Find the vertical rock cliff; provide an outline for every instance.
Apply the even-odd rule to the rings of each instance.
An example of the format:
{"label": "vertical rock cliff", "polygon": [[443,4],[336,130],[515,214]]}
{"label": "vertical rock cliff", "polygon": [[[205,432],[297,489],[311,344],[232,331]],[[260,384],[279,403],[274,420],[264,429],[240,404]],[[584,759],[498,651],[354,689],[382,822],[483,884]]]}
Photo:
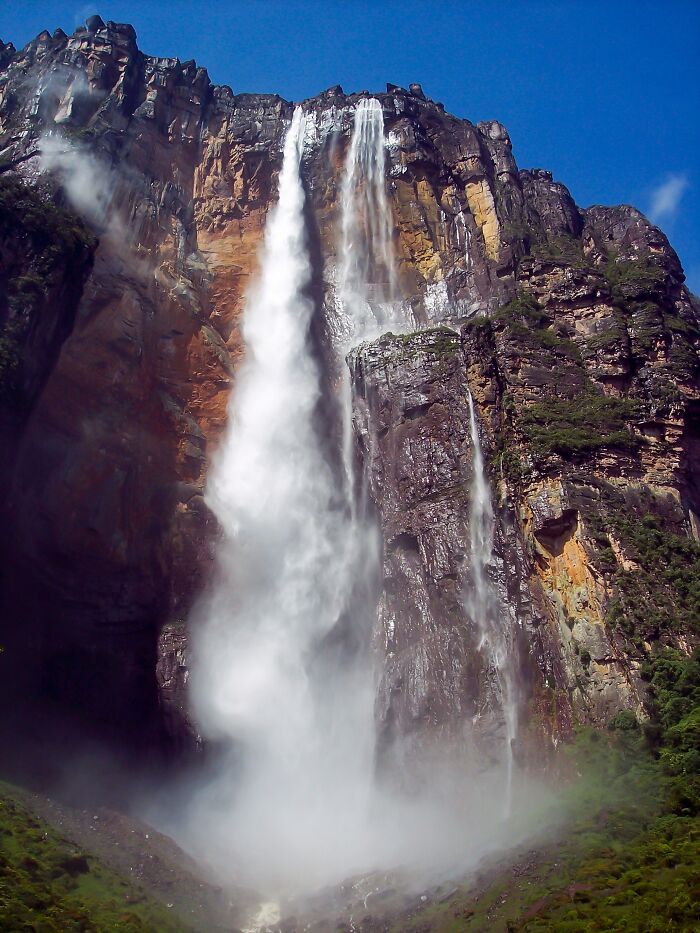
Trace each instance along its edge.
{"label": "vertical rock cliff", "polygon": [[[512,644],[520,714],[516,754],[524,761],[578,720],[604,722],[621,707],[643,712],[639,661],[660,642],[687,648],[696,639],[700,596],[686,569],[700,567],[698,462],[700,310],[665,235],[632,207],[578,209],[566,188],[542,170],[518,171],[504,126],[457,119],[421,91],[390,86],[377,98],[384,121],[386,196],[393,223],[396,296],[411,332],[385,335],[353,349],[348,359],[354,396],[354,454],[365,469],[383,543],[382,578],[373,642],[381,665],[376,705],[380,744],[389,750],[400,736],[420,745],[442,735],[491,747],[504,722],[493,711],[477,628],[464,603],[471,563],[470,508],[473,457],[468,398],[472,394],[497,518],[490,576]],[[197,732],[187,709],[187,622],[192,602],[209,577],[216,524],[203,499],[207,470],[226,420],[226,405],[241,357],[239,323],[245,294],[256,271],[265,219],[276,198],[282,141],[294,107],[273,95],[239,95],[211,84],[203,67],[140,53],[133,28],[92,18],[72,35],[43,33],[22,50],[0,44],[0,311],[3,375],[21,417],[2,401],[11,454],[3,459],[3,641],[23,682],[5,682],[20,699],[32,695],[105,737],[139,747],[189,745]],[[317,308],[312,327],[329,399],[340,381],[329,350],[340,269],[339,234],[343,171],[357,103],[368,94],[345,95],[338,86],[302,104],[306,117],[302,170],[313,277],[308,289]],[[45,212],[40,238],[31,212]]]}

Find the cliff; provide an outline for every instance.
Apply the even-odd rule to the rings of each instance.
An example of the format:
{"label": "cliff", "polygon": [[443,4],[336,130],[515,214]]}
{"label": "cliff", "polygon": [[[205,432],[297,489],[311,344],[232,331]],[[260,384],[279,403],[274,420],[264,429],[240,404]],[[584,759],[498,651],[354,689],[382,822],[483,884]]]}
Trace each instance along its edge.
{"label": "cliff", "polygon": [[[475,403],[496,501],[496,571],[499,595],[517,642],[523,761],[569,732],[574,721],[606,722],[620,708],[644,711],[639,663],[660,642],[686,649],[696,641],[700,593],[688,567],[700,568],[698,462],[699,305],[686,289],[679,260],[662,232],[631,207],[578,209],[566,188],[542,170],[518,171],[504,126],[457,119],[413,84],[408,91],[391,85],[381,94],[398,292],[415,319],[416,333],[385,336],[351,353],[357,452],[365,464],[383,541],[383,578],[374,643],[383,661],[376,711],[382,739],[456,731],[483,706],[485,673],[475,666],[475,631],[461,599],[470,561],[468,482],[472,465],[467,397]],[[254,275],[267,212],[275,200],[282,139],[293,105],[273,95],[239,95],[212,84],[201,66],[140,53],[133,28],[92,18],[72,35],[42,33],[21,51],[0,43],[0,267],[3,364],[14,372],[10,393],[22,416],[5,415],[11,456],[4,459],[2,642],[13,665],[3,684],[13,698],[33,698],[104,737],[139,749],[188,745],[196,731],[187,714],[187,621],[192,602],[207,579],[217,529],[203,497],[207,468],[225,422],[227,400],[241,355],[239,324],[245,293]],[[309,120],[303,166],[309,206],[307,222],[314,263],[315,330],[321,355],[328,338],[324,309],[333,305],[341,170],[358,99],[336,87],[303,104]],[[10,191],[75,232],[54,234],[63,251],[44,261],[32,227],[5,208]],[[22,313],[17,301],[36,295]]]}

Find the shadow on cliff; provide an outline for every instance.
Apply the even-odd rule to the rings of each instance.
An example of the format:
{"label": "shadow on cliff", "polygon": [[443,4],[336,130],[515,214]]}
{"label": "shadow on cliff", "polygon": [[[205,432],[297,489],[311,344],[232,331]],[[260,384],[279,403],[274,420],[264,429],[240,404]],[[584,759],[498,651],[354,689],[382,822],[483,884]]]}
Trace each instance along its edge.
{"label": "shadow on cliff", "polygon": [[[129,781],[139,772],[152,773],[163,767],[174,747],[163,726],[156,681],[158,637],[170,609],[171,524],[177,505],[176,443],[163,443],[167,416],[152,385],[138,378],[143,359],[159,350],[147,333],[117,340],[104,322],[118,319],[123,299],[145,316],[151,314],[156,283],[142,259],[133,258],[113,201],[114,179],[105,180],[97,161],[86,166],[87,154],[58,151],[61,190],[73,209],[104,234],[91,275],[76,276],[62,306],[52,309],[66,319],[55,331],[62,340],[43,356],[36,397],[21,424],[15,420],[5,448],[12,453],[2,465],[3,494],[0,594],[0,702],[3,712],[0,729],[4,775],[44,789],[59,787],[113,802],[127,798]],[[103,334],[106,358],[97,360],[86,353],[85,333],[90,330]],[[1,262],[0,275],[6,284],[13,271]],[[44,224],[43,236],[54,249],[50,225]],[[31,272],[33,257],[28,254],[20,271]]]}

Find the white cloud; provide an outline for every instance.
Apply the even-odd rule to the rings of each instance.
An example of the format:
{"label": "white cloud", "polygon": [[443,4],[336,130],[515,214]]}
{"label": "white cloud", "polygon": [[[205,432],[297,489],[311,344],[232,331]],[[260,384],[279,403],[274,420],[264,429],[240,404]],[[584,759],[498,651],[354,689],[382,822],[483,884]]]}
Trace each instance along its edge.
{"label": "white cloud", "polygon": [[664,220],[668,220],[674,217],[680,205],[682,196],[689,186],[689,181],[685,175],[672,174],[652,191],[651,200],[648,215],[654,223]]}

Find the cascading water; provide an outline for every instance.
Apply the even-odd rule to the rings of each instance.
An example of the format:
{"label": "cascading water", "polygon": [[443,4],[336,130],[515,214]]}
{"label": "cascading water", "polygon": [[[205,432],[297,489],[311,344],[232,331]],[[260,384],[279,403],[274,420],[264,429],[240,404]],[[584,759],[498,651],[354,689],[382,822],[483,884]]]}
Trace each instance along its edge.
{"label": "cascading water", "polygon": [[[208,736],[230,744],[237,754],[218,783],[223,812],[211,812],[210,838],[231,849],[230,833],[235,835],[234,851],[240,855],[239,871],[278,888],[295,875],[307,882],[335,859],[343,836],[352,847],[354,814],[364,805],[372,770],[372,698],[370,677],[358,678],[354,667],[329,670],[324,639],[338,625],[349,601],[353,563],[347,513],[318,438],[315,416],[320,392],[320,374],[308,342],[313,306],[304,292],[312,276],[304,226],[304,193],[300,175],[305,125],[303,111],[297,108],[286,136],[278,202],[267,223],[259,283],[247,302],[243,324],[246,354],[232,397],[229,430],[210,477],[207,498],[225,533],[219,551],[219,579],[205,609],[193,679],[195,711]],[[289,860],[297,838],[296,860]],[[301,841],[313,837],[313,849]]]}
{"label": "cascading water", "polygon": [[512,652],[499,608],[499,601],[494,587],[489,577],[489,568],[493,565],[494,514],[484,462],[473,399],[470,391],[468,395],[473,472],[470,515],[471,585],[467,595],[467,606],[470,614],[479,627],[480,633],[479,649],[486,658],[486,695],[491,695],[499,705],[505,729],[505,753],[506,773],[505,814],[509,816],[512,802],[513,746],[516,734],[517,714],[514,680],[512,674]]}
{"label": "cascading water", "polygon": [[[278,202],[268,218],[258,284],[247,300],[242,328],[246,352],[231,399],[228,431],[210,475],[207,498],[224,531],[218,552],[216,585],[200,608],[192,678],[195,718],[217,753],[213,779],[194,793],[179,837],[220,872],[222,879],[255,885],[274,897],[338,881],[358,871],[401,865],[437,875],[499,844],[489,803],[456,771],[436,760],[427,786],[407,796],[374,783],[374,684],[369,642],[372,615],[371,578],[380,569],[375,534],[363,511],[364,485],[356,482],[350,449],[352,401],[344,356],[350,348],[390,324],[395,291],[388,205],[384,191],[383,116],[377,100],[360,101],[343,178],[337,305],[345,329],[336,332],[335,346],[346,381],[341,383],[345,480],[335,476],[319,434],[320,371],[309,340],[313,306],[308,294],[312,273],[305,231],[302,168],[306,117],[297,107],[285,138]],[[475,469],[472,524],[474,565],[473,614],[483,626],[483,645],[492,659],[504,712],[509,695],[501,674],[504,647],[495,630],[487,580],[493,521],[473,408],[470,399]],[[267,904],[251,927],[260,930],[263,916],[276,916],[276,906]]]}
{"label": "cascading water", "polygon": [[405,330],[412,322],[402,303],[398,302],[392,234],[393,222],[385,187],[385,161],[384,118],[381,104],[376,98],[360,99],[355,110],[352,133],[341,184],[340,199],[341,208],[337,266],[336,303],[330,318],[330,326],[339,358],[341,419],[343,428],[343,456],[350,509],[354,512],[358,495],[355,482],[352,449],[352,401],[349,371],[344,361],[348,352],[362,342],[378,336],[388,329]]}
{"label": "cascading water", "polygon": [[383,113],[380,102],[374,98],[359,100],[355,111],[353,130],[341,187],[341,228],[338,293],[344,325],[344,343],[351,347],[381,331],[393,318],[392,302],[396,296],[395,268],[392,241],[392,220],[385,189],[385,161]]}

